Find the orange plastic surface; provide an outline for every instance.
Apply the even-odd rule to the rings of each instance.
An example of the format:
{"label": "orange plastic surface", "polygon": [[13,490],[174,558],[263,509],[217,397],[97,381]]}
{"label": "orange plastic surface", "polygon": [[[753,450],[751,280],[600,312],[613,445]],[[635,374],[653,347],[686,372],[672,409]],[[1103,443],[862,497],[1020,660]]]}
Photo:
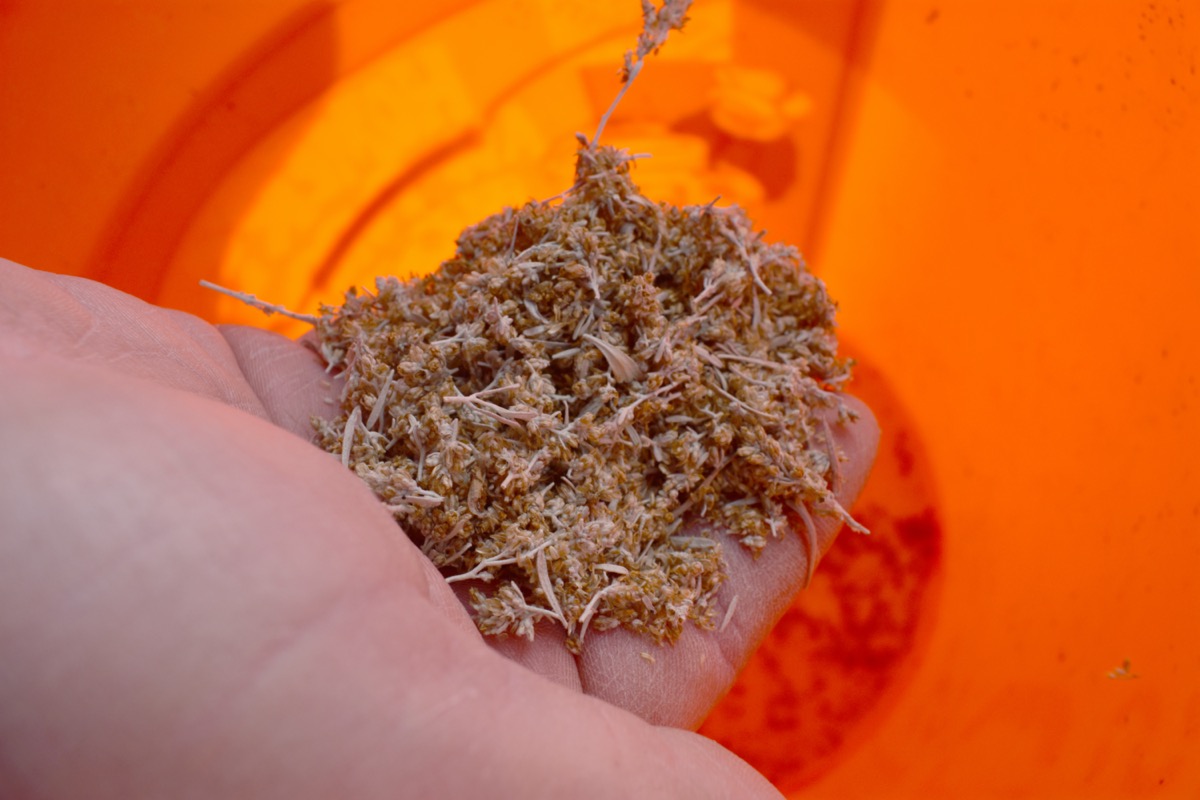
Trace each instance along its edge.
{"label": "orange plastic surface", "polygon": [[[739,201],[774,237],[799,244],[840,303],[842,332],[864,366],[858,390],[878,408],[886,433],[878,472],[856,512],[874,520],[875,539],[844,539],[704,730],[742,754],[795,797],[1200,797],[1200,469],[1200,334],[1200,8],[1188,0],[696,0],[689,29],[648,66],[604,138],[653,155],[635,173],[650,195],[677,202]],[[637,29],[637,3],[509,0],[189,3],[161,0],[74,4],[0,0],[0,255],[45,269],[84,275],[210,319],[264,324],[263,318],[196,286],[204,277],[306,312],[380,272],[417,274],[449,254],[461,226],[514,203],[555,195],[569,184],[574,131],[591,132],[616,88],[614,70]]]}

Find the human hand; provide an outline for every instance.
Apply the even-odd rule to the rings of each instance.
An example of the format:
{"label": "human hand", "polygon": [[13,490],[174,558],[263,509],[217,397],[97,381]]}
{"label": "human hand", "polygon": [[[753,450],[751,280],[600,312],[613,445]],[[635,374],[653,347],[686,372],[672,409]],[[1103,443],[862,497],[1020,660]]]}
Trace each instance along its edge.
{"label": "human hand", "polygon": [[[359,481],[326,454],[307,443],[310,414],[333,414],[327,378],[317,358],[301,344],[249,327],[217,329],[185,314],[158,309],[100,285],[0,262],[0,415],[6,432],[0,474],[0,795],[18,797],[327,797],[588,796],[773,797],[774,791],[741,761],[708,740],[677,728],[697,725],[802,582],[808,565],[801,536],[774,541],[756,563],[738,547],[726,548],[730,573],[721,601],[740,600],[728,627],[718,634],[689,627],[675,647],[658,648],[620,629],[592,635],[579,659],[569,655],[554,627],[539,628],[535,641],[484,642],[446,583]],[[868,411],[858,424],[833,427],[847,456],[839,499],[847,507],[865,478],[878,434]],[[822,551],[831,541],[837,524],[820,518]]]}

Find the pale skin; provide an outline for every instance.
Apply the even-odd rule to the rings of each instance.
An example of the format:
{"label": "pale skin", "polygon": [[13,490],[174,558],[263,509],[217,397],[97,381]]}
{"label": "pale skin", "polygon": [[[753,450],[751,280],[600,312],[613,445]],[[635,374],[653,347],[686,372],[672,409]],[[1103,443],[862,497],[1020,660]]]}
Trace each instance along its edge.
{"label": "pale skin", "polygon": [[[580,658],[565,651],[560,630],[540,626],[534,642],[482,639],[450,588],[353,475],[308,442],[310,414],[333,414],[322,364],[304,345],[251,327],[215,327],[183,313],[159,309],[94,282],[43,273],[0,260],[0,704],[0,796],[8,798],[138,798],[779,797],[769,784],[735,756],[692,732],[802,584],[808,564],[802,535],[771,542],[760,560],[729,546],[730,577],[722,592],[718,620],[736,595],[737,608],[722,632],[687,629],[677,646],[661,648],[623,631],[591,633]],[[879,432],[868,410],[852,399],[860,420],[830,426],[845,456],[839,500],[849,508],[874,457]],[[816,516],[822,552],[836,535],[837,521]]]}

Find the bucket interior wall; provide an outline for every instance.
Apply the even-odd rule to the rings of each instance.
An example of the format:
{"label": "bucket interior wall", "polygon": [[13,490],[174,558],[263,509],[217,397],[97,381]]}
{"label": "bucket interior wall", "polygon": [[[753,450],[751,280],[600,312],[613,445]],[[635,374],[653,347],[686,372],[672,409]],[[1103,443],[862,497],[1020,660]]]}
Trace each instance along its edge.
{"label": "bucket interior wall", "polygon": [[[863,509],[882,520],[877,539],[838,543],[824,581],[796,610],[829,621],[830,636],[862,635],[836,664],[827,640],[776,638],[704,730],[766,771],[784,791],[829,797],[1197,795],[1200,781],[1200,645],[1198,420],[1200,348],[1192,309],[1200,295],[1200,12],[1186,0],[1070,2],[696,0],[690,24],[648,66],[609,126],[604,140],[654,154],[634,172],[649,196],[676,202],[738,201],[773,238],[798,243],[839,302],[843,339],[863,364],[858,390],[880,410],[885,445]],[[638,30],[637,4],[504,0],[420,3],[264,0],[236,5],[137,0],[79,5],[8,0],[0,8],[0,256],[48,270],[83,275],[212,320],[278,325],[197,287],[204,277],[305,312],[380,273],[420,274],[450,254],[459,229],[507,206],[556,195],[570,184],[576,130],[590,134],[617,88],[615,70]],[[805,676],[796,708],[826,707],[830,723],[818,731],[757,712],[780,676]],[[895,569],[891,589],[856,578],[853,563]]]}

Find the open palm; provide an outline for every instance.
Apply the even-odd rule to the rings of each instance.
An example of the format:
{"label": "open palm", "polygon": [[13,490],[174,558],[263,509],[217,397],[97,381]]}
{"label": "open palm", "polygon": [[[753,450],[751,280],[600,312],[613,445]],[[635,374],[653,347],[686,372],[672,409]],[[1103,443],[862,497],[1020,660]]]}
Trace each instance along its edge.
{"label": "open palm", "polygon": [[[569,655],[556,628],[539,628],[534,641],[483,641],[451,589],[358,480],[307,440],[311,414],[332,415],[329,380],[316,357],[302,344],[250,327],[217,329],[193,317],[154,307],[90,281],[41,273],[0,260],[0,413],[4,434],[0,463],[0,795],[7,797],[583,797],[588,796],[773,797],[773,789],[735,756],[685,729],[697,726],[804,580],[807,552],[801,536],[774,542],[756,563],[741,548],[727,547],[730,575],[720,601],[739,605],[720,633],[688,628],[676,647],[658,648],[620,629],[589,636],[583,656]],[[838,499],[847,506],[865,479],[878,434],[865,408],[858,423],[833,428],[847,457]],[[823,548],[834,538],[836,522],[818,519]]]}

